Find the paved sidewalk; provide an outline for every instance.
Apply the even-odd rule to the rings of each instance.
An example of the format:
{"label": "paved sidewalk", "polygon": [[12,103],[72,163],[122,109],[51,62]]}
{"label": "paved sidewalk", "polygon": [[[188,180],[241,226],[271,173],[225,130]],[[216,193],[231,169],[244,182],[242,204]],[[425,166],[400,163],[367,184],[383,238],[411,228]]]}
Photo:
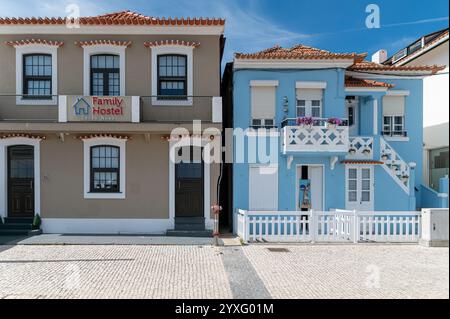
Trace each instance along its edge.
{"label": "paved sidewalk", "polygon": [[[414,245],[254,245],[242,247],[215,247],[208,245],[170,245],[166,246],[158,245],[83,245],[71,246],[20,245],[16,246],[0,246],[0,298],[192,298],[196,299],[217,298],[221,299],[230,298],[449,298],[449,249],[426,248]],[[286,248],[284,252],[272,251],[268,248]]]}

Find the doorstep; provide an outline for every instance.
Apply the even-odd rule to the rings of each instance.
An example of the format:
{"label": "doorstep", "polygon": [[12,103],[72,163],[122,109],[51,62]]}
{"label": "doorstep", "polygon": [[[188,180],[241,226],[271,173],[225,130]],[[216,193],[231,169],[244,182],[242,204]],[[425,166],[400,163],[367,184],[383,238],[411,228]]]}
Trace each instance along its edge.
{"label": "doorstep", "polygon": [[[210,246],[214,244],[213,238],[190,237],[160,236],[118,235],[83,235],[61,234],[44,234],[18,240],[13,243],[16,245],[173,245],[196,246]],[[224,246],[225,245],[223,240],[219,238],[219,245]]]}

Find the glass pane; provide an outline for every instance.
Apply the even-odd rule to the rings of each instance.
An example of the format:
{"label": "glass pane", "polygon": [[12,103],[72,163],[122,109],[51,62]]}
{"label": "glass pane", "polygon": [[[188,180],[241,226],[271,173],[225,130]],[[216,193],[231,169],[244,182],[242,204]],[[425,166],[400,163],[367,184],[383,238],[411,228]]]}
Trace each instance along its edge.
{"label": "glass pane", "polygon": [[321,105],[321,101],[319,100],[312,100],[311,102],[311,106],[315,107],[319,107]]}
{"label": "glass pane", "polygon": [[362,192],[362,201],[365,202],[370,202],[370,192]]}
{"label": "glass pane", "polygon": [[370,191],[370,180],[363,180],[362,183],[362,190],[369,191]]}
{"label": "glass pane", "polygon": [[321,113],[320,107],[312,107],[311,111],[312,113],[312,117],[317,117],[317,118],[321,116],[320,112]]}
{"label": "glass pane", "polygon": [[306,101],[304,100],[297,100],[297,106],[302,106],[302,107],[306,106]]}
{"label": "glass pane", "polygon": [[349,190],[357,190],[357,181],[355,180],[350,180],[349,183]]}
{"label": "glass pane", "polygon": [[306,108],[304,107],[297,107],[297,117],[305,117],[306,115]]}
{"label": "glass pane", "polygon": [[357,177],[357,170],[355,169],[349,169],[349,178],[352,179],[356,179]]}
{"label": "glass pane", "polygon": [[370,179],[371,174],[370,169],[362,169],[362,178],[365,179]]}
{"label": "glass pane", "polygon": [[357,200],[357,192],[353,191],[349,192],[348,196],[349,196],[348,200],[351,202],[356,202]]}

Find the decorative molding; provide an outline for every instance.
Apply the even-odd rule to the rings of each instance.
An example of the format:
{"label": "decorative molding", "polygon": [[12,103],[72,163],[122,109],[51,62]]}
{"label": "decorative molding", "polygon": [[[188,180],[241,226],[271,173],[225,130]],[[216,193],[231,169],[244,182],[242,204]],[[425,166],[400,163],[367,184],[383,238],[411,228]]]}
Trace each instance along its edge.
{"label": "decorative molding", "polygon": [[296,89],[326,89],[327,87],[327,82],[318,82],[320,81],[315,82],[309,81],[300,81],[296,82]]}
{"label": "decorative molding", "polygon": [[144,42],[144,46],[148,48],[150,48],[162,46],[183,46],[196,48],[200,46],[200,42],[195,42],[179,40],[160,40],[162,41]]}
{"label": "decorative molding", "polygon": [[251,80],[250,83],[250,87],[275,87],[279,86],[279,81],[277,80]]}
{"label": "decorative molding", "polygon": [[133,41],[125,41],[105,40],[90,40],[86,41],[78,41],[74,43],[77,46],[84,48],[84,47],[93,46],[112,46],[127,47],[131,46],[132,42]]}
{"label": "decorative molding", "polygon": [[22,46],[37,45],[42,45],[54,47],[62,47],[65,43],[61,41],[56,41],[37,39],[26,39],[24,40],[8,41],[4,43],[15,48]]}

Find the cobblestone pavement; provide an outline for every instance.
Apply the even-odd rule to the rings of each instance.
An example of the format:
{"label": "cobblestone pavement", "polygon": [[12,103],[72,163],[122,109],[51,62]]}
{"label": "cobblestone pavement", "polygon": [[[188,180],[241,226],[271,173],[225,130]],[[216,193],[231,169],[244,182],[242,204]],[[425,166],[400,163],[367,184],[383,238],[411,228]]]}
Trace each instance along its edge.
{"label": "cobblestone pavement", "polygon": [[[0,246],[0,298],[191,298],[195,299],[214,298],[419,298],[449,298],[449,258],[448,249],[433,249],[407,245],[360,245],[356,246],[330,245],[255,245],[242,247],[180,246]],[[274,248],[287,248],[289,252],[272,252],[267,249]]]}

